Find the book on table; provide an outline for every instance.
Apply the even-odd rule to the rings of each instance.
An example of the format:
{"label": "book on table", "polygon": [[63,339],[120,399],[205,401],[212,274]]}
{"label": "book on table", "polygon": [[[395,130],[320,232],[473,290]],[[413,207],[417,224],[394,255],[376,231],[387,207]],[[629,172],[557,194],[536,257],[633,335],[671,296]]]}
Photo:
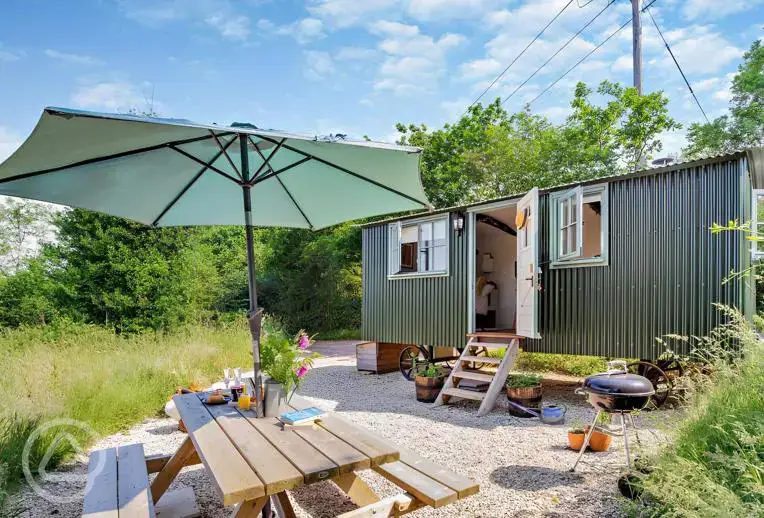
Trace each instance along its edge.
{"label": "book on table", "polygon": [[287,412],[280,415],[279,418],[282,423],[293,426],[303,424],[311,424],[327,414],[324,411],[315,407],[311,407],[297,411]]}

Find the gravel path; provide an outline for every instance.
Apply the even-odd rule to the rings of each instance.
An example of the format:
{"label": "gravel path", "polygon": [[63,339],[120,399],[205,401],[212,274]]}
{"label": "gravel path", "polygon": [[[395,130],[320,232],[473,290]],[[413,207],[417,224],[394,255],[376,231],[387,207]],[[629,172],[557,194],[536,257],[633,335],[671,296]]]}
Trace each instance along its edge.
{"label": "gravel path", "polygon": [[[624,464],[620,440],[614,438],[610,453],[587,453],[575,474],[568,472],[577,454],[566,448],[566,426],[546,426],[533,419],[519,419],[508,415],[504,397],[490,416],[476,417],[477,403],[465,402],[433,409],[415,400],[413,384],[404,380],[398,373],[380,375],[361,373],[356,370],[354,357],[343,355],[343,347],[333,346],[307,378],[300,393],[318,406],[339,412],[355,423],[366,427],[395,443],[407,446],[457,472],[480,482],[480,493],[439,510],[423,509],[410,515],[416,517],[612,516],[621,516],[616,480]],[[172,453],[185,437],[170,419],[149,419],[125,432],[104,438],[93,448],[141,442],[147,454]],[[290,495],[298,516],[326,517],[354,509],[354,505],[330,481],[295,490]],[[54,515],[63,518],[80,516],[82,500],[69,504],[49,504],[24,485],[19,492],[9,496],[7,508],[0,510],[0,516],[37,517]],[[593,409],[571,391],[577,379],[559,376],[545,377],[545,400],[568,405],[567,422],[587,422],[593,418]],[[230,508],[223,508],[208,483],[202,467],[190,467],[183,470],[171,488],[193,486],[203,517],[229,516]],[[82,493],[87,463],[70,464],[59,471],[69,475],[83,475],[43,484],[44,488],[58,494]],[[401,491],[371,471],[361,475],[380,496],[391,496]],[[662,411],[640,419],[642,427],[651,428],[665,420],[668,414]],[[654,436],[644,433],[640,435],[644,442],[655,441]],[[352,351],[352,343],[343,343],[344,351]]]}

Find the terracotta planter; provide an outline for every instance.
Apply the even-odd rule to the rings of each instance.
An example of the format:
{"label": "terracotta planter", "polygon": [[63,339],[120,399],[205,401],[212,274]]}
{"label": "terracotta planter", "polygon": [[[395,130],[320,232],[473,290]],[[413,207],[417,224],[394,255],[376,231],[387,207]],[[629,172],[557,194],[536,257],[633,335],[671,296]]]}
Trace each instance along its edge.
{"label": "terracotta planter", "polygon": [[[517,388],[507,387],[506,390],[508,399],[518,404],[530,409],[536,409],[540,408],[543,394],[542,385],[541,384],[531,387],[521,387]],[[528,418],[535,416],[509,404],[509,413],[516,417]]]}
{"label": "terracotta planter", "polygon": [[438,377],[415,376],[416,396],[417,401],[430,403],[436,400],[444,384],[446,378],[442,376]]}
{"label": "terracotta planter", "polygon": [[568,431],[568,442],[569,448],[576,451],[580,451],[585,439],[585,433],[575,433]]}
{"label": "terracotta planter", "polygon": [[589,448],[596,452],[603,452],[608,450],[610,446],[612,438],[610,435],[606,434],[595,429],[592,433],[589,444]]}

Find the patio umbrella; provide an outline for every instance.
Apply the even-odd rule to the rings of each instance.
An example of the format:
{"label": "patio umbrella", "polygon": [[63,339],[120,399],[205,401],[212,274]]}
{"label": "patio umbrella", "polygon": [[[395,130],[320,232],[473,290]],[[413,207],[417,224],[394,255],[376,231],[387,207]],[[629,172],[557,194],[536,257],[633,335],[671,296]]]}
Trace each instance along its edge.
{"label": "patio umbrella", "polygon": [[257,303],[252,227],[273,226],[319,229],[357,218],[430,207],[418,176],[419,149],[371,142],[348,142],[341,138],[318,138],[260,129],[246,123],[227,126],[197,124],[184,120],[89,112],[60,108],[46,108],[31,135],[0,167],[0,194],[45,201],[97,211],[134,220],[151,226],[244,225],[246,229],[250,325],[257,401],[261,401],[259,352],[261,316]]}

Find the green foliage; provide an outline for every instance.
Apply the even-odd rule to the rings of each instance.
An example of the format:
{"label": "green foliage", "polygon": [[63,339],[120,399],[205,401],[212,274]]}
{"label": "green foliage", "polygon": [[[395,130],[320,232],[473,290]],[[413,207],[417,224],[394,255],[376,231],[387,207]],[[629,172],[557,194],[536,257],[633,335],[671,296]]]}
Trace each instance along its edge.
{"label": "green foliage", "polygon": [[683,152],[688,158],[693,159],[732,151],[745,147],[764,146],[764,45],[757,39],[745,54],[731,85],[730,114],[719,117],[708,123],[703,124],[697,123],[691,125],[687,134],[688,146]]}
{"label": "green foliage", "polygon": [[261,368],[269,377],[283,385],[288,394],[293,388],[299,388],[302,377],[299,368],[304,367],[306,373],[313,365],[313,361],[321,355],[317,353],[312,353],[306,350],[301,350],[298,346],[299,341],[302,336],[309,340],[302,330],[291,340],[282,330],[268,332],[261,341]]}
{"label": "green foliage", "polygon": [[429,378],[437,378],[445,376],[445,372],[442,366],[438,364],[432,363],[425,364],[421,364],[416,366],[416,375],[419,376]]}
{"label": "green foliage", "polygon": [[[170,334],[148,333],[120,335],[99,326],[78,324],[60,319],[48,326],[31,328],[25,327],[0,332],[0,362],[3,366],[3,375],[0,379],[0,469],[12,483],[20,476],[21,451],[32,431],[40,424],[54,418],[65,417],[85,422],[101,435],[112,434],[159,412],[178,386],[200,385],[205,386],[222,377],[223,368],[232,366],[251,367],[249,330],[243,321],[215,328],[190,327],[179,329]],[[33,452],[45,452],[51,444],[54,435],[43,435]],[[53,465],[71,452],[60,448],[49,465]],[[76,435],[79,444],[86,444],[92,438]],[[273,325],[266,319],[265,332],[271,332]],[[0,480],[0,494],[5,490]]]}
{"label": "green foliage", "polygon": [[[588,356],[527,352],[522,350],[515,361],[515,368],[520,371],[533,372],[550,372],[581,377],[605,371],[608,363],[604,358]],[[502,358],[505,352],[504,348],[488,352],[490,356]]]}
{"label": "green foliage", "polygon": [[526,388],[535,387],[541,384],[543,376],[531,374],[510,374],[507,378],[506,385],[510,388]]}
{"label": "green foliage", "polygon": [[[677,431],[673,444],[664,450],[655,463],[653,471],[641,480],[645,496],[633,512],[640,515],[682,517],[693,516],[764,516],[764,346],[744,316],[729,310],[723,310],[730,321],[702,342],[708,347],[715,344],[714,377],[698,376],[693,384],[693,397],[685,419]],[[740,347],[729,347],[733,341]]]}
{"label": "green foliage", "polygon": [[53,211],[48,205],[38,202],[6,198],[0,205],[0,269],[8,273],[12,273],[22,268],[27,260],[35,255],[39,246],[52,238],[52,227]]}

